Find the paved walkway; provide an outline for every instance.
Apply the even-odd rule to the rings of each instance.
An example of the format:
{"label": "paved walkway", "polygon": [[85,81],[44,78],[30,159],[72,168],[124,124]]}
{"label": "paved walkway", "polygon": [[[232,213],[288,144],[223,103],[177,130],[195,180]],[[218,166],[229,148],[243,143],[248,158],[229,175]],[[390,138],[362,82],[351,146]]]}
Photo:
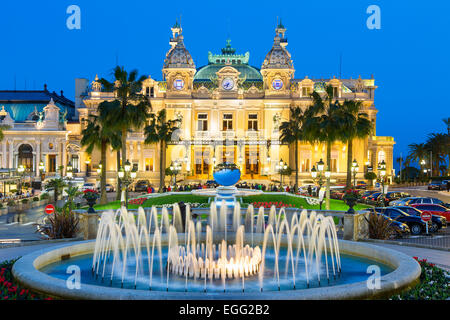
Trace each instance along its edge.
{"label": "paved walkway", "polygon": [[427,259],[429,263],[433,263],[442,268],[450,272],[450,252],[446,251],[429,249],[407,246],[403,246],[390,244],[378,243],[370,243],[370,244],[383,247],[399,251],[403,253],[412,257],[417,257],[420,259]]}

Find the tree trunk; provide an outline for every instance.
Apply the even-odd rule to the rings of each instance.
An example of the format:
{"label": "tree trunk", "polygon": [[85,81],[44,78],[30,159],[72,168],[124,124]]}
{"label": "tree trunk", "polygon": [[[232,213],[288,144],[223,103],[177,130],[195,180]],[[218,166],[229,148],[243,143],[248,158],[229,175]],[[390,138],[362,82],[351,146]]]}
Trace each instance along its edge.
{"label": "tree trunk", "polygon": [[[120,201],[121,199],[121,181],[117,175],[117,185],[116,196],[116,200]],[[120,149],[118,149],[116,154],[117,158],[117,173],[119,172],[120,168],[120,160],[121,156],[120,153]]]}
{"label": "tree trunk", "polygon": [[121,147],[122,155],[122,166],[125,165],[125,164],[127,160],[127,143],[126,145],[127,139],[127,129],[122,129],[122,149]]}
{"label": "tree trunk", "polygon": [[294,193],[298,192],[298,186],[299,170],[298,161],[299,163],[298,154],[298,145],[299,141],[297,139],[295,142],[295,166],[296,176],[294,188]]}
{"label": "tree trunk", "polygon": [[[330,178],[327,178],[326,181],[326,210],[330,210]],[[324,169],[326,170],[330,170],[331,173],[331,143],[329,142],[327,142],[327,166],[329,167]]]}
{"label": "tree trunk", "polygon": [[346,187],[347,189],[351,189],[352,187],[352,174],[351,167],[352,169],[353,150],[353,141],[351,138],[348,142],[347,151],[347,168]]}
{"label": "tree trunk", "polygon": [[108,203],[108,201],[106,191],[106,158],[107,142],[103,140],[101,144],[101,165],[102,163],[101,174],[100,187],[101,193],[100,204],[104,204]]}
{"label": "tree trunk", "polygon": [[163,188],[165,185],[165,153],[166,143],[163,139],[160,143],[160,181],[159,192],[161,193],[163,192]]}

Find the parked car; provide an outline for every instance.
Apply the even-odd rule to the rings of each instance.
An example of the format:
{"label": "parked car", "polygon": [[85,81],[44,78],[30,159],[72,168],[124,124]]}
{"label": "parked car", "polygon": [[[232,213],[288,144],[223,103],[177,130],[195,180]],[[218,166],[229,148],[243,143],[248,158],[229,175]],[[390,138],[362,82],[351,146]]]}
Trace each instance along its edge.
{"label": "parked car", "polygon": [[371,195],[367,197],[365,202],[368,204],[377,204],[379,200],[379,199],[382,195],[382,193],[380,192],[376,192]]}
{"label": "parked car", "polygon": [[148,187],[150,186],[150,182],[147,180],[138,180],[134,186],[134,192],[147,192]]}
{"label": "parked car", "polygon": [[[401,210],[394,207],[383,207],[381,208],[375,208],[375,211],[379,212],[385,215],[394,220],[407,224],[411,231],[411,234],[416,235],[426,231],[426,224],[421,218],[414,215],[410,215]],[[432,227],[432,223],[430,220],[428,223],[428,228],[431,229]]]}
{"label": "parked car", "polygon": [[437,198],[423,197],[415,197],[417,198],[413,199],[409,202],[408,201],[408,205],[417,204],[436,204],[446,206],[444,202],[441,200]]}
{"label": "parked car", "polygon": [[428,190],[444,190],[446,186],[447,185],[444,185],[442,181],[436,180],[432,181],[428,185]]}
{"label": "parked car", "polygon": [[367,185],[368,186],[366,182],[364,181],[358,181],[357,184],[356,188],[359,189],[367,189]]}
{"label": "parked car", "polygon": [[410,196],[409,194],[401,192],[397,192],[393,191],[391,192],[387,192],[384,198],[380,200],[384,200],[384,205],[387,206],[388,206],[391,201],[393,201]]}
{"label": "parked car", "polygon": [[[432,232],[436,232],[439,230],[443,228],[447,228],[447,220],[444,216],[432,214],[432,227],[430,231]],[[417,208],[410,206],[397,206],[396,208],[401,210],[411,215],[421,216],[422,212],[429,212],[426,210],[420,210]]]}
{"label": "parked car", "polygon": [[450,209],[444,206],[436,204],[412,204],[411,206],[418,209],[418,210],[430,212],[433,215],[439,215],[445,217],[448,222],[450,219]]}
{"label": "parked car", "polygon": [[114,186],[110,184],[106,184],[105,186],[106,190],[106,192],[114,192],[115,190]]}
{"label": "parked car", "polygon": [[370,191],[365,191],[361,196],[360,200],[361,202],[365,202],[369,196],[377,192],[378,191],[372,190]]}
{"label": "parked car", "polygon": [[96,188],[94,183],[84,183],[81,189],[81,191],[91,190],[95,190]]}

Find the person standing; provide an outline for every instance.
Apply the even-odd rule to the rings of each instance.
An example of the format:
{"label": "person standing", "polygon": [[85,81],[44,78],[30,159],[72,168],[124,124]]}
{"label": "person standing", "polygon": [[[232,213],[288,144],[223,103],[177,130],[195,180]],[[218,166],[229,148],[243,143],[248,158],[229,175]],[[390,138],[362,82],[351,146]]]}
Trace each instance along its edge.
{"label": "person standing", "polygon": [[448,180],[446,186],[447,192],[450,192],[450,180]]}

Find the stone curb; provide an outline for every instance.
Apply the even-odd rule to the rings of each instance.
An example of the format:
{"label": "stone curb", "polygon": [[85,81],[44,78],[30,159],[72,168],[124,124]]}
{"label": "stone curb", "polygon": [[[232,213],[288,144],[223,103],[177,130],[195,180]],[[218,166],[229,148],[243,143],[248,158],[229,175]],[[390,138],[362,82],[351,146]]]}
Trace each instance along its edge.
{"label": "stone curb", "polygon": [[313,300],[330,299],[334,300],[349,299],[374,299],[388,297],[396,292],[406,289],[418,281],[421,271],[419,264],[409,256],[391,249],[379,247],[365,243],[339,240],[339,245],[341,249],[341,253],[352,254],[390,265],[395,270],[381,277],[382,288],[377,290],[369,289],[365,281],[329,287],[321,287],[302,290],[291,290],[275,292],[241,293],[226,293],[170,292],[123,289],[84,284],[80,290],[71,290],[67,288],[65,280],[52,277],[38,270],[52,262],[60,261],[62,256],[74,256],[94,251],[95,241],[85,241],[69,246],[62,246],[40,250],[24,256],[15,263],[12,271],[16,280],[28,287],[57,297],[63,297],[67,299],[137,300],[164,300],[168,299],[185,300],[201,299],[226,300],[242,299],[251,300]]}
{"label": "stone curb", "polygon": [[53,244],[62,243],[76,241],[81,241],[84,239],[80,237],[76,237],[78,238],[65,239],[45,240],[34,240],[26,241],[18,243],[8,244],[2,245],[0,242],[0,250],[2,249],[6,249],[10,248],[19,247],[32,246],[36,245]]}
{"label": "stone curb", "polygon": [[399,242],[391,240],[368,239],[367,239],[361,241],[365,242],[380,243],[397,245],[402,246],[414,247],[428,249],[444,251],[450,252],[450,248],[446,248],[434,247],[430,245],[422,244],[416,244],[405,242]]}

